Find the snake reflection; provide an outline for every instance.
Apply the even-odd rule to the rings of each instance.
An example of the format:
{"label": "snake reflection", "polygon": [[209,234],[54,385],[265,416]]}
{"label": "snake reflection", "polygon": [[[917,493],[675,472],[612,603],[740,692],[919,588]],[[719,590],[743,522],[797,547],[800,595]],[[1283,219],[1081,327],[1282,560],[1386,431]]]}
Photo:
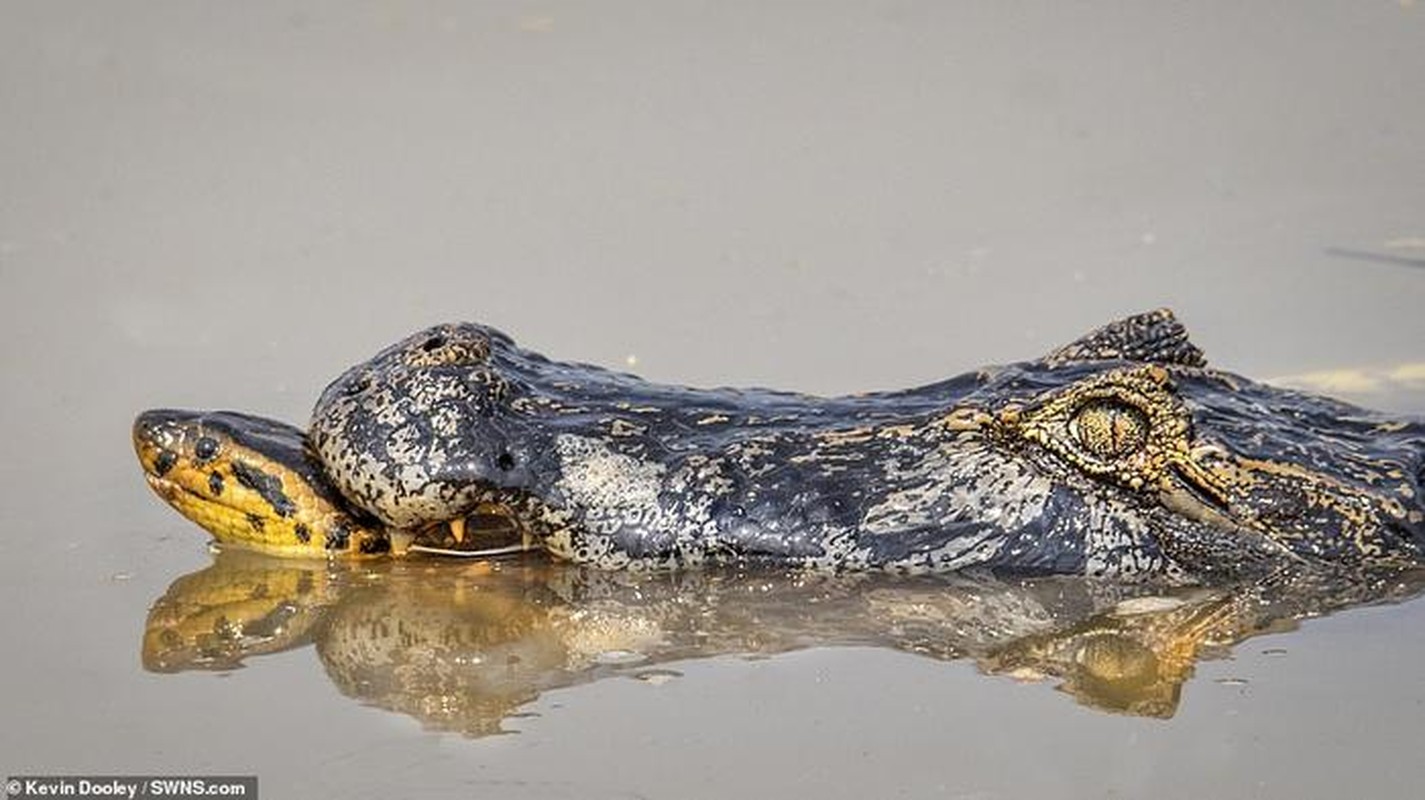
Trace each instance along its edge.
{"label": "snake reflection", "polygon": [[506,721],[546,691],[619,675],[657,682],[677,675],[663,664],[726,655],[762,656],[814,647],[878,646],[944,660],[971,659],[983,674],[1054,682],[1081,704],[1106,711],[1162,718],[1173,716],[1198,659],[1223,657],[1232,645],[1257,634],[1292,629],[1297,620],[1354,605],[1405,600],[1425,589],[1425,572],[1398,574],[1367,581],[1280,572],[1263,581],[1208,588],[1128,585],[1067,576],[1006,580],[986,575],[905,576],[815,574],[770,570],[705,570],[666,574],[611,573],[534,559],[474,563],[419,559],[371,564],[310,562],[221,550],[211,566],[175,580],[149,612],[142,648],[143,663],[150,672],[235,669],[251,657],[311,645],[339,691],[368,705],[412,715],[428,729],[478,736],[505,731]]}

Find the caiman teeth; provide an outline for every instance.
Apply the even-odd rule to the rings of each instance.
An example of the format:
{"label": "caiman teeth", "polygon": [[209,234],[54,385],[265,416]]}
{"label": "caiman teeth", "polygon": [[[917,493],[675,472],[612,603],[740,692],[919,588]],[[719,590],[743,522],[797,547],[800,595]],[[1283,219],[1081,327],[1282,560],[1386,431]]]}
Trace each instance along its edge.
{"label": "caiman teeth", "polygon": [[451,533],[457,544],[463,543],[465,534],[466,519],[463,516],[452,520],[448,523]]}

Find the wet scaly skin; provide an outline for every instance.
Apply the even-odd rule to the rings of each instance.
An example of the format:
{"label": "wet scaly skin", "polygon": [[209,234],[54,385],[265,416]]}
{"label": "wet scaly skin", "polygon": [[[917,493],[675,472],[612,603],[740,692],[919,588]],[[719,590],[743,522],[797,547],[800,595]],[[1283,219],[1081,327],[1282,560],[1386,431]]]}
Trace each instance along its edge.
{"label": "wet scaly skin", "polygon": [[831,399],[763,390],[699,389],[652,384],[634,376],[543,358],[487,326],[454,323],[420,332],[353,368],[328,387],[314,410],[309,438],[334,484],[350,502],[394,525],[421,525],[454,518],[478,503],[499,502],[558,557],[606,568],[665,568],[713,562],[770,562],[820,568],[935,572],[979,566],[1017,572],[1216,579],[1265,574],[1288,563],[1397,568],[1418,564],[1425,535],[1425,423],[1391,418],[1323,398],[1281,390],[1209,368],[1171,312],[1160,310],[1114,322],[1036,361],[988,369],[915,389]]}
{"label": "wet scaly skin", "polygon": [[[1425,532],[1425,423],[1386,417],[1320,397],[1280,390],[1209,368],[1171,312],[1157,311],[1117,321],[1035,361],[979,371],[917,389],[828,399],[763,390],[701,389],[659,385],[586,365],[555,362],[520,348],[499,331],[472,324],[438,326],[392,346],[335,380],[316,405],[310,432],[233,413],[148,412],[135,425],[135,442],[151,484],[180,511],[224,540],[290,554],[381,554],[416,536],[461,550],[472,519],[486,519],[561,558],[604,568],[663,568],[721,562],[769,563],[826,569],[939,572],[982,566],[1003,571],[1199,581],[1266,575],[1285,565],[1312,564],[1331,569],[1406,568],[1419,563]],[[213,474],[195,445],[223,433],[242,492],[204,493]],[[339,532],[357,526],[365,535],[313,536],[311,523],[295,524],[309,510]]]}

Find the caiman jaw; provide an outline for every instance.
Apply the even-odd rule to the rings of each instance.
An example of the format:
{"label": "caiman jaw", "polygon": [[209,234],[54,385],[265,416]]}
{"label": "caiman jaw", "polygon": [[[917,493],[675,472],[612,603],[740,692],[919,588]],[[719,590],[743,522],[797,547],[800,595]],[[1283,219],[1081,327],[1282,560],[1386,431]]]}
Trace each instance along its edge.
{"label": "caiman jaw", "polygon": [[522,553],[536,550],[537,546],[534,535],[514,511],[500,503],[482,502],[466,514],[448,521],[429,525],[418,531],[408,549],[413,552],[466,557],[489,557]]}
{"label": "caiman jaw", "polygon": [[229,412],[200,412],[157,410],[142,413],[133,425],[134,446],[150,488],[183,515],[214,535],[216,541],[285,556],[322,557],[334,554],[362,557],[411,551],[482,557],[536,550],[529,532],[517,524],[513,511],[485,502],[467,514],[420,530],[393,529],[347,511],[339,495],[320,477],[318,467],[309,463],[302,432],[279,423]]}
{"label": "caiman jaw", "polygon": [[1234,517],[1295,553],[1349,564],[1362,563],[1388,567],[1407,567],[1417,563],[1406,527],[1421,523],[1419,511],[1409,512],[1399,500],[1382,491],[1363,491],[1361,487],[1295,464],[1238,457],[1226,458],[1215,469],[1228,487],[1228,505]]}

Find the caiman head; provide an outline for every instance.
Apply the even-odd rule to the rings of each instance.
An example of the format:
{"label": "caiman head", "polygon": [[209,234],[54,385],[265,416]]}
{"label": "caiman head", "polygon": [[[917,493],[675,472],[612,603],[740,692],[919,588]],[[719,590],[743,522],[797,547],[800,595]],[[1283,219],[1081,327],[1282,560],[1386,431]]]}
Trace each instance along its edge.
{"label": "caiman head", "polygon": [[1198,575],[1233,575],[1275,568],[1286,563],[1357,567],[1404,567],[1418,564],[1425,546],[1425,424],[1421,420],[1389,418],[1336,400],[1276,388],[1211,368],[1169,310],[1164,309],[1115,322],[1037,361],[1008,368],[993,376],[954,415],[963,427],[972,428],[1064,483],[1086,486],[1077,497],[1118,528],[1145,524],[1167,563]]}
{"label": "caiman head", "polygon": [[[1115,575],[1181,572],[1196,576],[1251,574],[1286,563],[1393,567],[1419,563],[1425,543],[1425,421],[1385,417],[1333,400],[1275,388],[1210,368],[1171,312],[1160,310],[1116,321],[1044,357],[905,392],[823,400],[789,394],[667,388],[584,365],[559,364],[515,347],[505,335],[479,325],[445,325],[416,334],[348,372],[327,388],[314,414],[310,436],[334,482],[351,502],[400,527],[450,520],[495,496],[558,507],[552,517],[583,529],[605,549],[656,555],[695,526],[731,546],[810,563],[943,569],[980,564],[1014,569]],[[597,552],[570,545],[570,558]]]}

